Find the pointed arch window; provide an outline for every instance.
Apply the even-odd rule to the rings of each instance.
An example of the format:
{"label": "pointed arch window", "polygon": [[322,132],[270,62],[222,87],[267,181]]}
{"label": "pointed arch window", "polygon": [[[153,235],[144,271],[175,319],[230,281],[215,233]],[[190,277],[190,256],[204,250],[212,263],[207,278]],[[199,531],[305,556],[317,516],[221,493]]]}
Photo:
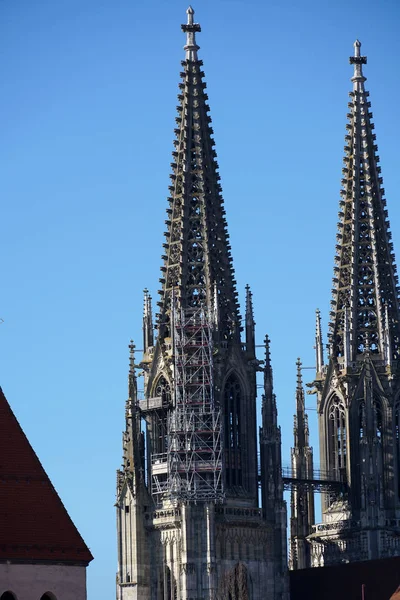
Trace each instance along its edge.
{"label": "pointed arch window", "polygon": [[156,385],[155,394],[156,397],[161,397],[163,406],[167,406],[171,401],[171,389],[170,385],[164,376],[161,376],[158,380]]}
{"label": "pointed arch window", "polygon": [[10,591],[6,591],[1,595],[0,600],[17,600],[17,599],[16,595],[12,594],[14,593]]}
{"label": "pointed arch window", "polygon": [[226,482],[228,486],[237,485],[242,485],[241,446],[241,412],[242,394],[240,382],[234,374],[231,374],[226,382],[224,390],[224,439],[226,462]]}
{"label": "pointed arch window", "polygon": [[344,403],[341,399],[334,395],[329,405],[328,418],[328,433],[329,455],[329,463],[330,469],[335,477],[339,478],[341,471],[346,468],[347,444],[346,411]]}

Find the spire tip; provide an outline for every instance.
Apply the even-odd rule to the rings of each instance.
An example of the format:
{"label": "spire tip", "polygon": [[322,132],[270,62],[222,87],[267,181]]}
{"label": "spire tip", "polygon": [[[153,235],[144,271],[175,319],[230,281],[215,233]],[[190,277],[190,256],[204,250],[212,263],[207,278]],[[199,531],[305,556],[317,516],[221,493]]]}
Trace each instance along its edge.
{"label": "spire tip", "polygon": [[358,85],[359,83],[363,84],[366,79],[363,74],[362,69],[362,65],[367,63],[367,59],[365,56],[361,56],[360,50],[361,46],[361,43],[357,38],[353,45],[354,47],[354,56],[349,57],[349,61],[354,67],[354,74],[351,79],[354,85],[354,89],[358,89]]}
{"label": "spire tip", "polygon": [[201,31],[200,25],[194,22],[194,9],[190,5],[186,11],[187,15],[187,23],[181,26],[184,33],[186,33],[186,44],[184,48],[186,51],[186,59],[192,61],[197,61],[197,51],[199,47],[196,43],[195,33]]}

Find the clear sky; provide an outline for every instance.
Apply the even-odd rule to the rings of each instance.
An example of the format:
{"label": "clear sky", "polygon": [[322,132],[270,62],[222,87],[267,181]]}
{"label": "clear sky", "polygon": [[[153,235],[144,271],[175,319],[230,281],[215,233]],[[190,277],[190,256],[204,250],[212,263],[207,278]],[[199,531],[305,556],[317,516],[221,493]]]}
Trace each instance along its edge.
{"label": "clear sky", "polygon": [[[141,346],[142,289],[146,287],[157,296],[170,168],[177,90],[184,40],[180,27],[186,16],[187,0],[0,0],[0,107],[1,121],[0,172],[1,224],[0,383],[24,429],[95,558],[88,572],[89,600],[109,600],[115,597],[116,549],[115,518],[115,471],[120,465],[130,336]],[[314,366],[314,309],[321,308],[325,334],[327,328],[347,106],[352,69],[347,62],[357,36],[362,42],[362,54],[369,56],[365,72],[371,98],[395,249],[400,257],[399,80],[399,0],[284,0],[201,0],[193,6],[203,31],[198,37],[205,71],[241,305],[246,282],[253,287],[258,343],[269,333],[283,442],[283,462],[288,463],[292,438],[296,357],[301,356],[304,366]],[[306,406],[315,409],[315,397],[308,396]],[[305,381],[312,380],[313,370],[305,370]],[[313,428],[313,444],[317,447],[317,432]],[[315,410],[309,413],[314,427]]]}

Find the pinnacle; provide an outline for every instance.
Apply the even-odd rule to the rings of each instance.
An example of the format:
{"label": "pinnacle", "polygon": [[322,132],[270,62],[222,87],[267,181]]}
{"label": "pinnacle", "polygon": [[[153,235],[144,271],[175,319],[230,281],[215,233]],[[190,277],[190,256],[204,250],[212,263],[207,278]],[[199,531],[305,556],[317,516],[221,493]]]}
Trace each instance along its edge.
{"label": "pinnacle", "polygon": [[302,363],[300,358],[298,358],[296,362],[297,372],[297,386],[298,388],[302,388],[302,376],[301,371],[302,367]]}

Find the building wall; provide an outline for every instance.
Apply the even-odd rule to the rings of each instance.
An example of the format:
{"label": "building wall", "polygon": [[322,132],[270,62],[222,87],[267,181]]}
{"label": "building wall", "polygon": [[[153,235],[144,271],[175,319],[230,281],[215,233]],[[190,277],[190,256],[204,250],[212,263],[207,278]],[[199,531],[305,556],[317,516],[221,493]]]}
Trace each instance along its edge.
{"label": "building wall", "polygon": [[55,598],[55,600],[86,600],[86,568],[78,566],[30,564],[8,564],[4,563],[0,565],[0,597],[4,592],[9,591],[13,593],[17,600],[40,600],[41,596],[49,591]]}
{"label": "building wall", "polygon": [[289,572],[290,584],[290,600],[338,600],[361,600],[361,593],[362,585],[365,585],[365,600],[388,600],[400,584],[400,557],[393,558],[347,563],[329,567],[304,569]]}

